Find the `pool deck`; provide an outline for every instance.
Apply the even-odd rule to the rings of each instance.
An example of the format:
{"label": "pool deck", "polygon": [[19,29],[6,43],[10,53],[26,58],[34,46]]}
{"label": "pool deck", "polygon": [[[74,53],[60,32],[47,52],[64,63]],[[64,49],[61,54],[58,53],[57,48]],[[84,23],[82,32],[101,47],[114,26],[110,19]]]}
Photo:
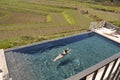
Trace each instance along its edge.
{"label": "pool deck", "polygon": [[115,34],[115,31],[117,30],[111,29],[107,29],[109,28],[101,27],[103,28],[98,28],[93,30],[93,32],[97,33],[101,35],[114,41],[120,44],[120,34]]}
{"label": "pool deck", "polygon": [[[9,77],[8,70],[5,57],[4,50],[2,49],[0,49],[0,69],[1,69],[3,73],[2,72],[3,79],[5,79]],[[2,80],[1,78],[0,80]]]}

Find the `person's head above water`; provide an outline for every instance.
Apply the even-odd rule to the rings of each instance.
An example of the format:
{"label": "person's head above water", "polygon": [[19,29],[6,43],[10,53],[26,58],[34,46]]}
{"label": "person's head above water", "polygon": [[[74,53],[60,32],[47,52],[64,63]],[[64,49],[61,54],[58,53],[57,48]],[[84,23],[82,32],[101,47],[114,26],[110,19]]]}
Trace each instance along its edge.
{"label": "person's head above water", "polygon": [[65,51],[66,54],[68,51],[67,49],[63,51]]}
{"label": "person's head above water", "polygon": [[68,48],[64,50],[66,54],[67,53],[69,53],[67,52],[71,49]]}

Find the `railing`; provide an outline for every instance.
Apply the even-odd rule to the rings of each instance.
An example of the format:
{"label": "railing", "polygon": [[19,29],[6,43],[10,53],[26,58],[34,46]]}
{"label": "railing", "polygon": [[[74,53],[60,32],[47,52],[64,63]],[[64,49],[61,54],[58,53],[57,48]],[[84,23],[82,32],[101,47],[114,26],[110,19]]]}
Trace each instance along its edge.
{"label": "railing", "polygon": [[71,78],[65,79],[68,80],[119,80],[120,78],[120,53],[119,53],[115,55],[114,55],[111,57],[93,66],[75,75],[70,77]]}

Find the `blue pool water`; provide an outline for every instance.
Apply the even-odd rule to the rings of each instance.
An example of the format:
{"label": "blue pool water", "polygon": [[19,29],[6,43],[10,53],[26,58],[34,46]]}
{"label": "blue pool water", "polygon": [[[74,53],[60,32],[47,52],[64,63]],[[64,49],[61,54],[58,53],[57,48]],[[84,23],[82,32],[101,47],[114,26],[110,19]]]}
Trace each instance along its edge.
{"label": "blue pool water", "polygon": [[[5,53],[7,61],[8,67],[10,74],[10,75],[13,79],[14,80],[63,80],[71,76],[76,74],[81,71],[103,60],[119,52],[120,52],[120,45],[99,35],[94,33],[85,33],[87,34],[83,34],[70,37],[58,40],[46,42],[44,43],[36,44],[33,46],[26,47],[22,48],[15,49],[10,51],[8,51]],[[53,62],[53,59],[65,49],[68,48],[68,47],[72,49],[70,53],[61,59],[56,62]]]}

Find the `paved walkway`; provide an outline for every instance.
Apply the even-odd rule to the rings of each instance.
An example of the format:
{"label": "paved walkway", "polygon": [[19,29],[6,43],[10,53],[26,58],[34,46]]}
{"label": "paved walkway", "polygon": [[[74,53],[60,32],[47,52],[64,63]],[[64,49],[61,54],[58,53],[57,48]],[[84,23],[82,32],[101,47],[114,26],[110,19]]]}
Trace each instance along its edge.
{"label": "paved walkway", "polygon": [[115,34],[115,31],[117,30],[111,29],[107,29],[109,28],[101,27],[103,28],[96,29],[93,31],[99,34],[112,40],[118,43],[120,43],[120,34]]}
{"label": "paved walkway", "polygon": [[8,78],[9,77],[8,74],[8,70],[5,57],[4,52],[4,50],[2,49],[0,49],[0,68],[3,72],[3,76],[4,78]]}

